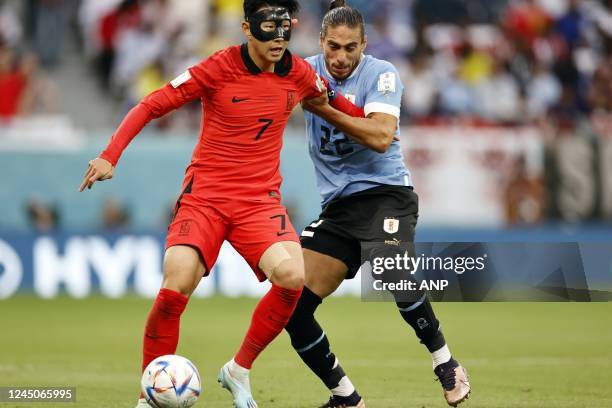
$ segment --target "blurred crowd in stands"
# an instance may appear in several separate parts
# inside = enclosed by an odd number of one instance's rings
[[[0,123],[17,115],[24,116],[40,113],[52,113],[58,110],[58,91],[41,66],[41,61],[48,67],[57,61],[59,49],[51,49],[51,42],[56,42],[61,34],[49,27],[49,21],[44,18],[36,20],[39,34],[37,38],[32,37],[31,45],[27,45],[26,38],[31,32],[17,13],[11,2],[1,1],[0,7]],[[49,44],[42,40],[45,35],[49,35]],[[34,43],[41,40],[39,44]]]
[[[361,10],[367,21],[368,53],[396,64],[405,83],[404,116],[414,123],[426,124],[461,120],[470,124],[505,125],[531,123],[547,116],[561,127],[571,127],[585,118],[599,133],[612,134],[612,0],[353,0],[348,3]],[[199,60],[228,45],[241,42],[242,0],[5,0],[0,2],[0,118],[61,110],[61,93],[46,74],[62,67],[62,56],[70,43],[78,45],[77,51],[91,66],[91,77],[115,100],[119,99],[124,112],[138,100]],[[295,32],[291,48],[303,57],[317,53],[320,21],[329,1],[303,1],[299,27]],[[187,120],[190,125],[197,126],[198,112],[195,106]]]
[[[547,117],[562,129],[573,126],[583,118],[591,118],[597,126],[604,126],[601,131],[609,134],[612,130],[609,124],[612,98],[612,1],[581,0],[553,1],[520,0],[510,2],[491,14],[498,16],[491,20],[476,21],[469,18],[459,24],[422,18],[418,20],[416,45],[408,54],[408,63],[404,65],[404,80],[407,85],[405,103],[409,115],[418,120],[431,120],[459,116],[479,122],[508,124],[529,123]]]
[[[405,87],[402,124],[430,125],[505,126],[535,125],[544,130],[543,135],[585,135],[612,136],[612,0],[348,0],[350,5],[361,10],[367,22],[368,54],[393,62],[399,70]],[[139,100],[200,60],[227,46],[245,41],[239,25],[243,18],[242,0],[0,0],[0,127],[16,118],[60,114],[74,119],[80,116],[79,107],[94,103],[86,92],[84,82],[95,84],[93,91],[106,96],[102,100],[120,118]],[[546,207],[542,180],[530,178],[520,157],[505,188],[506,216],[509,224],[539,221]],[[329,0],[304,0],[290,47],[294,53],[305,57],[318,53],[321,18],[328,8]],[[55,229],[60,222],[60,210],[40,199],[32,199],[25,207],[33,228],[42,232]],[[200,117],[199,105],[195,103],[155,123],[158,130],[198,129]],[[107,229],[121,229],[131,224],[129,206],[110,199],[104,206],[100,224]],[[69,109],[65,107],[67,87],[71,88],[69,96],[80,100]],[[529,217],[524,217],[518,208],[528,208]],[[294,123],[303,126],[299,114]]]

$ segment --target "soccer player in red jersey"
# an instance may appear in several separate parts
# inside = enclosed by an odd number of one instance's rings
[[[246,20],[241,24],[248,43],[222,50],[182,74],[165,86],[146,97],[128,113],[102,154],[90,162],[79,191],[89,188],[96,182],[110,179],[123,150],[148,122],[196,99],[202,99],[202,123],[200,137],[193,154],[167,235],[163,283],[146,322],[143,349],[143,369],[158,356],[175,353],[178,342],[180,316],[201,278],[209,274],[224,240],[228,240],[247,261],[260,281],[269,279],[273,286],[255,308],[250,327],[238,352],[221,370],[218,381],[233,394],[235,407],[252,408],[257,406],[251,394],[248,371],[259,354],[283,329],[292,314],[304,285],[304,265],[299,240],[280,201],[280,153],[284,128],[295,105],[305,99],[325,105],[328,101],[325,88],[307,62],[286,50],[291,33],[292,17],[299,7],[296,0],[244,0]],[[363,112],[341,99],[335,98],[333,104],[359,116]],[[154,404],[152,393],[139,399],[139,406],[146,407],[148,399]]]

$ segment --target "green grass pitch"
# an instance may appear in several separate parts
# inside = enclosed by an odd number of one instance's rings
[[[467,368],[471,377],[473,396],[461,407],[612,408],[612,303],[439,303],[434,305],[452,351]],[[45,301],[26,295],[0,302],[0,386],[76,386],[78,403],[54,404],[50,403],[26,404],[0,403],[0,407],[133,407],[138,393],[141,338],[142,329],[151,301],[134,298],[113,300],[97,297],[81,300],[63,298]],[[364,303],[352,297],[326,300],[317,316],[328,333],[333,349],[371,408],[445,407],[440,385],[433,380],[430,357],[390,303]],[[203,379],[203,394],[196,407],[231,407],[230,395],[216,384],[217,369],[233,355],[245,333],[256,299],[213,298],[192,300],[183,318],[178,353],[191,359],[198,367]],[[251,378],[254,394],[261,408],[312,408],[328,399],[326,390],[301,362],[290,347],[287,334],[283,333],[255,364]]]

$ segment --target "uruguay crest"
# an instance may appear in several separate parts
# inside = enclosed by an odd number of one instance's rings
[[[399,220],[395,218],[385,218],[384,221],[383,226],[383,230],[388,233],[391,234],[395,234],[399,229]]]

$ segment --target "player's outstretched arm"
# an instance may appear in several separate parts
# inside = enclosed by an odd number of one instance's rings
[[[331,90],[329,82],[317,75],[318,79],[317,87],[326,89],[328,98],[321,97],[304,100],[301,104],[303,108],[321,117],[355,141],[367,147],[380,153],[384,153],[389,147],[395,138],[395,134],[397,130],[397,118],[392,115],[381,113],[372,113],[365,118],[364,109],[353,104],[341,94]]]
[[[89,162],[84,178],[79,188],[80,193],[86,188],[91,189],[95,181],[103,181],[112,178],[115,167],[122,153],[132,140],[151,120],[163,116],[172,110],[195,98],[197,94],[187,94],[183,91],[177,89],[170,85],[166,85],[147,96],[127,114],[111,138],[106,148],[99,157]]]
[[[363,108],[357,106],[351,102],[339,92],[333,89],[328,81],[317,74],[318,82],[317,80],[317,85],[322,92],[326,91],[328,99],[328,102],[333,108],[350,116],[361,118],[365,117],[365,112]],[[323,105],[321,98],[316,98],[308,100],[310,104]]]
[[[103,181],[111,178],[114,172],[114,168],[125,148],[153,117],[152,113],[142,101],[127,114],[113,135],[106,148],[101,155],[88,163],[88,167],[79,189],[80,193],[86,188],[91,189],[93,185],[96,181]]]
[[[397,130],[397,118],[393,115],[382,113],[372,113],[365,118],[356,117],[350,116],[328,104],[312,104],[310,100],[303,101],[303,108],[321,117],[355,141],[379,153],[385,153],[393,141]]]

